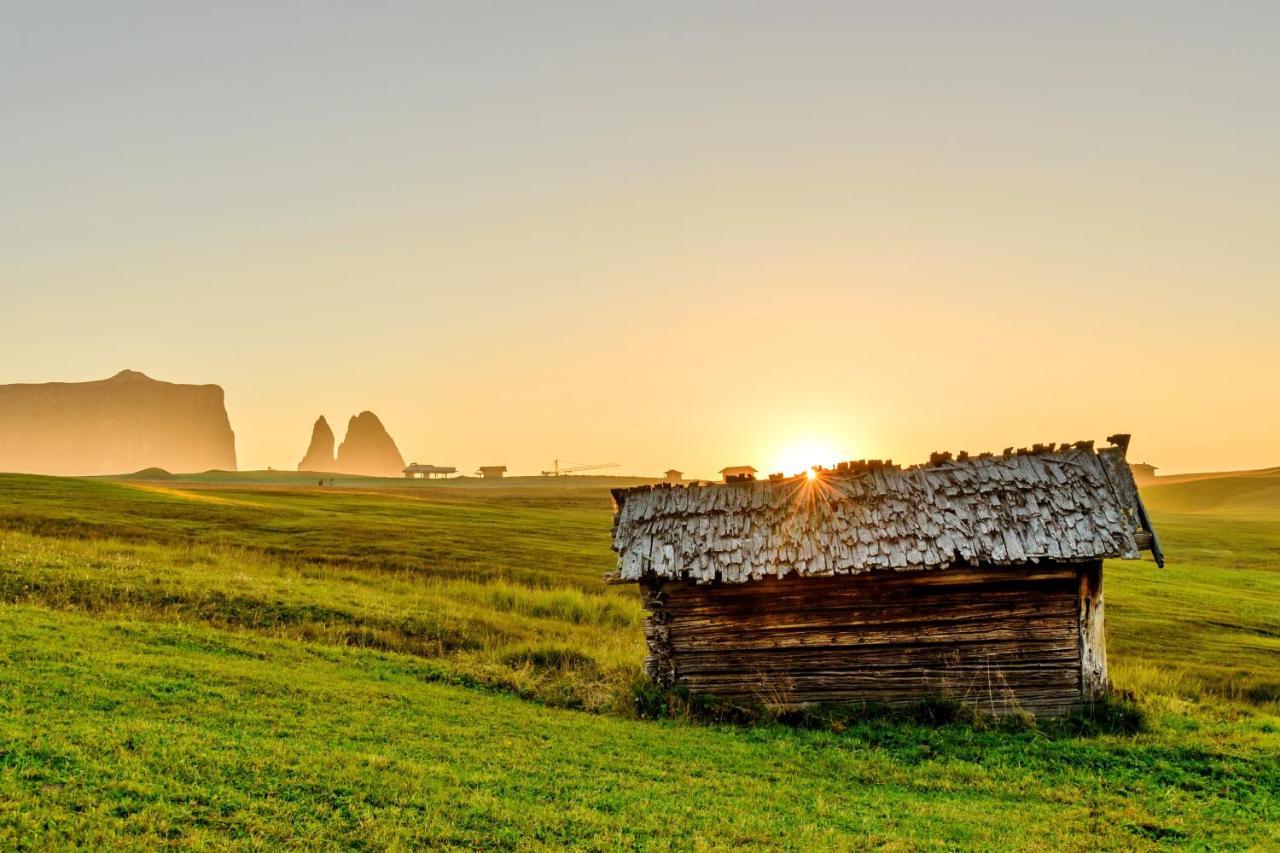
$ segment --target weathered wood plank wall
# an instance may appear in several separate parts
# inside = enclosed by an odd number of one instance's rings
[[[684,686],[692,692],[790,705],[827,701],[873,701],[896,704],[932,697],[956,699],[996,714],[1019,710],[1048,715],[1064,714],[1105,685],[1105,652],[1102,647],[1100,562],[872,573],[828,578],[788,576],[737,584],[650,580],[644,586],[647,609],[648,673],[661,683]]]

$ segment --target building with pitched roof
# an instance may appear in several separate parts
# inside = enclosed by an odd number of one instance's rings
[[[928,699],[955,699],[997,714],[1016,710],[1061,715],[1108,690],[1102,579],[1104,559],[1137,557],[1148,549],[1163,566],[1163,556],[1125,459],[1129,436],[1116,435],[1099,451],[1089,441],[978,455],[935,453],[928,463],[905,468],[878,461],[847,462],[807,477],[735,480],[721,484],[657,485],[615,490],[613,544],[619,560],[612,582],[640,584],[646,609],[647,672],[656,682],[703,694],[788,706],[827,702],[903,703]]]

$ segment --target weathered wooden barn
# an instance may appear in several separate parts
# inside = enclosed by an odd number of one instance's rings
[[[1148,463],[1132,463],[1130,467],[1136,482],[1140,484],[1149,483],[1155,479],[1158,468]]]
[[[874,702],[897,704],[931,698],[958,700],[997,714],[1018,710],[1051,716],[1065,713],[1108,689],[1101,561],[1110,558],[1135,558],[1145,549],[1164,562],[1125,458],[1129,436],[1117,435],[1100,451],[1091,442],[1041,446],[1000,455],[934,454],[930,463],[904,468],[885,462],[846,463],[807,477],[678,486],[667,484],[615,490],[614,543],[619,565],[611,581],[640,583],[646,608],[647,673],[660,684],[686,687],[690,692],[791,707],[820,702]]]

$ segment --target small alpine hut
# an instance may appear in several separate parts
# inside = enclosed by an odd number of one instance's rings
[[[1132,463],[1130,467],[1136,482],[1140,484],[1149,483],[1155,479],[1156,475],[1157,467],[1146,463]]]
[[[1020,711],[1059,716],[1108,690],[1101,565],[1106,558],[1134,558],[1149,549],[1160,566],[1164,560],[1125,458],[1129,436],[1116,435],[1099,451],[1089,441],[980,455],[934,453],[929,463],[906,468],[879,461],[843,463],[810,476],[677,486],[666,484],[615,490],[613,542],[619,565],[610,582],[640,584],[646,609],[647,673],[654,681],[698,694],[790,707],[822,702],[906,703],[927,699],[957,700],[996,714]]]

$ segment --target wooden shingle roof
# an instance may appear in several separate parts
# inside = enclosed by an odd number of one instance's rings
[[[978,456],[935,454],[929,463],[903,469],[886,463],[850,463],[821,471],[814,481],[803,477],[717,484],[659,485],[613,490],[616,508],[612,537],[619,564],[612,580],[626,582],[649,577],[739,583],[767,576],[854,574],[874,570],[913,570],[943,568],[960,563],[1004,565],[1049,560],[1073,561],[1136,556],[1147,547],[1163,562],[1124,456],[1129,436],[1114,436],[1117,445],[1094,451],[1092,442]]]

